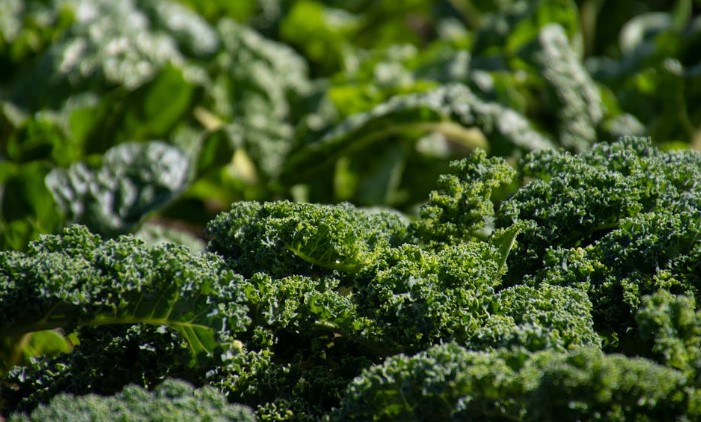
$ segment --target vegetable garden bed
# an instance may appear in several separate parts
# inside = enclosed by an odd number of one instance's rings
[[[0,17],[0,415],[11,420],[487,420],[697,420],[701,418],[701,293],[701,56],[698,3],[563,1],[434,1],[392,2],[291,0],[220,2],[52,0],[48,2],[9,0]]]

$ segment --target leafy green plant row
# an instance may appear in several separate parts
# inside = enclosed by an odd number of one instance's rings
[[[665,148],[699,147],[700,61],[698,2],[615,2],[557,0],[517,1],[416,0],[409,3],[323,0],[212,1],[205,5],[190,1],[6,0],[0,28],[0,249],[22,249],[41,233],[54,233],[74,222],[85,224],[93,231],[110,236],[139,231],[148,218],[157,214],[159,226],[145,225],[144,232],[162,234],[164,226],[201,234],[202,227],[235,200],[288,200],[324,203],[350,202],[365,206],[384,205],[408,211],[420,205],[450,161],[464,157],[477,147],[514,160],[533,150],[563,147],[574,152],[586,151],[595,140],[610,142],[624,136],[646,135]]]
[[[154,388],[175,377],[210,392],[196,393],[177,387],[185,396],[206,398],[205,408],[218,403],[208,388],[218,389],[229,401],[253,408],[260,420],[421,420],[436,419],[573,420],[696,420],[700,417],[699,370],[701,336],[698,311],[701,253],[701,154],[691,151],[661,152],[646,138],[633,138],[611,144],[598,144],[580,154],[547,150],[528,154],[514,168],[502,158],[490,158],[482,149],[451,165],[414,220],[394,211],[290,202],[238,202],[208,223],[209,247],[201,253],[171,243],[149,246],[130,235],[104,241],[79,224],[32,243],[26,252],[0,252],[0,334],[4,375],[1,393],[3,414],[63,415],[72,406],[66,395],[119,395],[107,399],[80,398],[86,409],[130,403],[137,386]]]

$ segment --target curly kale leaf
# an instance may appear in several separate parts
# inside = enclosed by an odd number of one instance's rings
[[[189,232],[183,231],[163,225],[146,223],[133,235],[137,238],[143,241],[148,245],[171,243],[184,246],[188,248],[194,253],[203,252],[206,247],[206,243],[200,238]]]
[[[505,347],[534,352],[549,347],[560,350],[586,345],[599,346],[600,340],[592,328],[591,305],[585,293],[572,288],[556,287],[539,290],[526,287],[497,292],[504,272],[504,247],[490,238],[486,240],[454,238],[449,241],[432,243],[429,247],[408,243],[405,222],[394,214],[370,214],[348,205],[333,206],[309,204],[240,202],[233,205],[231,211],[220,215],[210,225],[210,250],[222,254],[237,271],[254,272],[243,285],[252,328],[239,337],[249,349],[242,355],[231,355],[231,360],[212,374],[210,380],[238,397],[246,397],[259,405],[259,415],[281,415],[296,411],[323,414],[316,406],[335,406],[342,395],[343,385],[362,367],[397,353],[413,353],[434,345],[451,341],[491,350]],[[318,257],[341,256],[338,250],[354,260],[342,259],[343,268],[332,259],[333,267],[319,265]],[[313,380],[299,372],[300,366],[316,374]],[[485,163],[483,174],[491,176]]]
[[[531,154],[519,165],[524,180],[529,182],[501,204],[496,226],[509,226],[515,221],[526,220],[534,222],[538,225],[524,231],[518,250],[519,261],[510,261],[517,274],[529,273],[539,264],[548,248],[561,247],[570,248],[590,245],[620,226],[624,219],[646,213],[668,213],[669,207],[679,207],[686,203],[693,209],[695,201],[687,196],[699,194],[699,185],[693,181],[701,179],[701,156],[693,151],[665,153],[655,149],[645,138],[634,138],[610,144],[599,144],[583,154],[577,155],[562,152],[544,151]]]
[[[560,420],[570,418],[576,420],[614,420],[618,421],[639,420],[660,420],[668,418],[693,420],[700,416],[697,403],[698,394],[695,383],[678,371],[640,358],[630,358],[620,355],[607,355],[593,349],[579,349],[566,354],[535,356],[533,365],[540,374],[536,388],[529,391],[528,412],[530,420]]]
[[[487,154],[482,150],[477,150],[469,157],[451,164],[451,173],[439,177],[437,191],[431,192],[428,203],[421,207],[419,218],[410,224],[410,233],[423,243],[435,242],[452,243],[478,238],[487,238],[493,227],[494,206],[492,195],[498,189],[512,184],[517,174],[505,160],[498,158],[487,158]]]
[[[499,291],[495,300],[491,302],[491,314],[484,324],[471,334],[467,345],[474,350],[491,350],[501,348],[513,348],[534,351],[546,350],[557,351],[567,351],[576,347],[587,346],[601,347],[601,339],[594,329],[592,314],[592,305],[586,293],[578,289],[567,287],[542,285],[537,288],[518,286]]]
[[[238,402],[257,407],[256,412],[260,420],[302,420],[307,421],[318,420],[328,413],[331,408],[336,407],[347,386],[362,368],[368,367],[373,361],[351,348],[343,348],[339,351],[334,351],[335,347],[324,350],[327,343],[319,342],[319,351],[299,351],[296,355],[290,356],[289,350],[281,355],[267,351],[245,351],[234,356],[216,369],[208,381],[213,385],[225,392],[230,401]],[[281,344],[280,350],[286,348]]]
[[[207,381],[225,391],[232,400],[258,406],[258,416],[288,414],[321,416],[337,404],[346,385],[363,367],[367,367],[377,356],[386,353],[385,345],[381,342],[376,323],[360,313],[363,303],[358,303],[348,289],[339,288],[339,280],[326,277],[315,278],[299,276],[292,276],[276,279],[261,273],[250,278],[244,287],[248,300],[249,314],[252,319],[250,331],[239,337],[245,346],[243,351],[228,354],[207,376]]]
[[[358,322],[363,331],[353,336],[371,345],[382,354],[417,351],[438,343],[452,341],[480,350],[508,347],[529,350],[566,350],[583,345],[600,346],[601,341],[594,329],[591,303],[585,293],[572,288],[549,286],[538,288],[520,286],[499,291],[502,276],[505,271],[501,264],[501,251],[487,242],[476,241],[456,244],[429,251],[412,244],[386,250],[377,261],[359,273],[353,288],[351,298],[357,306],[357,313],[371,323],[363,325]]]
[[[355,272],[384,248],[400,243],[404,237],[406,223],[397,214],[386,211],[371,212],[356,208],[349,204],[342,204],[337,206],[297,203],[283,201],[262,203],[244,202],[233,203],[231,211],[219,215],[208,224],[208,232],[212,239],[208,248],[232,260],[235,269],[245,275],[262,271],[278,276],[297,274],[308,274],[314,267],[351,272]]]
[[[139,421],[156,420],[165,421],[176,421],[189,420],[193,421],[232,420],[246,422],[257,420],[249,408],[234,404],[229,404],[226,398],[221,393],[210,387],[195,389],[185,382],[169,378],[150,392],[137,386],[130,385],[114,396],[101,396],[95,395],[77,396],[62,394],[53,398],[49,404],[40,406],[29,414],[14,414],[9,420],[19,422],[48,420],[57,421],[122,420]]]
[[[592,302],[597,329],[607,340],[610,346],[637,353],[635,343],[627,346],[625,339],[634,340],[636,333],[633,319],[642,297],[663,288],[678,293],[698,294],[701,250],[701,187],[697,181],[701,179],[701,155],[691,151],[667,153],[656,150],[647,140],[637,138],[606,145],[596,145],[589,151],[577,156],[564,153],[540,153],[529,156],[521,166],[524,176],[532,180],[501,205],[496,225],[510,224],[514,221],[529,221],[536,224],[524,228],[517,244],[508,261],[509,268],[508,283],[522,283],[525,276],[527,283],[535,285],[548,284],[578,287],[587,291]]]
[[[401,355],[393,356],[380,365],[376,365],[366,370],[349,385],[340,407],[334,415],[335,420],[451,420],[458,412],[458,407],[461,403],[468,408],[463,410],[464,418],[493,418],[510,416],[517,420],[520,413],[517,400],[520,390],[517,380],[518,368],[514,368],[504,359],[497,355],[468,351],[452,342],[412,356]]]
[[[248,320],[246,307],[242,304],[241,279],[226,268],[223,261],[216,256],[192,254],[189,249],[168,244],[149,248],[133,237],[123,237],[116,240],[103,241],[80,226],[74,226],[65,230],[63,235],[46,236],[31,244],[27,253],[0,252],[0,337],[18,336],[35,331],[59,328],[71,329],[81,326],[96,326],[116,324],[146,324],[167,326],[181,334],[188,342],[193,354],[213,352],[221,342],[231,340],[235,334],[244,330]]]
[[[502,306],[495,291],[503,272],[500,249],[482,240],[447,246],[440,250],[425,250],[410,244],[386,248],[357,273],[334,272],[334,278],[317,274],[311,277],[299,275],[277,278],[261,273],[254,275],[243,284],[253,328],[239,338],[252,350],[233,355],[209,379],[246,403],[259,403],[258,414],[279,414],[310,405],[336,406],[345,386],[362,367],[397,353],[417,352],[438,343],[453,341],[490,348],[511,347],[537,350],[545,345],[564,348],[596,343],[586,294],[573,295],[569,288],[554,288],[543,294],[540,302],[532,304],[530,298],[504,294]],[[527,316],[515,315],[508,323],[496,316],[520,300],[524,301],[521,307],[514,305],[515,313],[527,309],[541,312],[531,319]],[[499,334],[488,338],[481,327],[493,320],[499,323]],[[319,414],[319,409],[306,409],[313,414]],[[519,332],[527,332],[529,343],[524,338]]]
[[[516,337],[515,331],[533,325],[532,342],[524,347],[538,349],[545,343],[564,348],[580,344],[594,344],[599,340],[591,331],[590,303],[584,295],[564,289],[549,296],[544,291],[542,305],[533,304],[532,309],[542,309],[542,320],[494,319],[496,334],[481,333],[479,329],[492,315],[504,312],[495,293],[506,270],[504,262],[512,247],[521,225],[478,237],[472,232],[485,229],[483,214],[493,214],[490,192],[509,180],[514,171],[501,159],[488,160],[483,153],[476,153],[471,160],[455,164],[462,173],[444,192],[437,193],[432,204],[443,198],[448,205],[435,226],[451,225],[453,231],[434,233],[426,215],[410,226],[414,233],[407,235],[407,224],[395,214],[385,212],[369,213],[346,204],[334,206],[285,202],[265,203],[242,202],[233,204],[231,211],[219,215],[207,226],[211,239],[209,249],[224,256],[233,269],[252,277],[246,290],[256,326],[267,327],[273,337],[284,331],[312,335],[332,331],[381,356],[400,351],[417,350],[440,341],[472,341],[491,348],[510,341],[498,336]],[[565,321],[567,312],[555,316],[547,305],[549,300],[559,300],[576,314],[572,325],[547,326],[549,319]],[[467,206],[479,209],[464,222]],[[450,201],[452,192],[466,192],[464,197]]]
[[[84,163],[76,163],[67,169],[55,169],[46,176],[46,183],[63,212],[68,223],[84,224],[94,232],[109,236],[128,233],[134,229],[143,219],[150,212],[163,207],[181,192],[189,183],[189,161],[187,156],[177,148],[161,142],[154,141],[146,143],[129,143],[116,146],[104,153],[100,167],[92,168]]]
[[[385,250],[374,263],[360,271],[352,297],[358,303],[360,313],[378,324],[380,329],[378,342],[385,345],[387,351],[417,350],[439,341],[452,339],[463,342],[487,317],[494,293],[503,272],[499,264],[500,253],[497,248],[485,242],[467,242],[445,247],[436,251],[425,250],[415,245],[407,245]]]
[[[398,355],[366,370],[350,384],[340,407],[334,415],[335,420],[460,420],[487,419],[536,421],[543,420],[650,420],[698,417],[698,412],[691,402],[693,391],[690,381],[681,373],[643,359],[633,359],[618,355],[604,355],[597,349],[581,348],[565,353],[545,351],[529,355],[504,351],[488,353],[469,351],[452,343],[429,349],[414,356]]]
[[[701,311],[697,310],[695,297],[688,295],[674,295],[663,289],[651,295],[644,296],[635,317],[640,335],[640,340],[646,344],[646,349],[651,351],[650,355],[664,365],[684,371],[697,379],[701,369]]]

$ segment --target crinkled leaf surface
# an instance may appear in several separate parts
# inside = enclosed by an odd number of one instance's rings
[[[116,240],[102,241],[83,226],[73,226],[60,235],[45,236],[38,242],[32,243],[27,253],[13,252],[0,252],[0,338],[61,327],[70,330],[80,326],[95,326],[117,324],[144,324],[168,326],[182,335],[188,342],[193,354],[213,352],[221,339],[228,339],[236,332],[242,330],[247,321],[245,305],[241,305],[238,285],[243,280],[225,268],[222,261],[214,255],[194,255],[188,248],[167,244],[150,247],[132,237],[122,237]]]
[[[144,143],[128,143],[114,147],[103,156],[101,166],[94,168],[84,163],[77,163],[66,169],[55,169],[46,176],[46,183],[66,216],[68,222],[84,224],[97,233],[112,235],[129,232],[140,223],[146,214],[163,206],[179,194],[187,186],[189,174],[189,160],[179,149],[161,142],[154,142]]]
[[[571,46],[567,38],[565,31],[561,26],[552,24],[544,27],[538,35],[535,49],[530,59],[534,62],[547,85],[554,100],[554,109],[560,121],[559,134],[559,144],[567,148],[580,152],[586,149],[597,140],[596,129],[603,116],[603,112],[599,90],[581,62],[578,55]]]

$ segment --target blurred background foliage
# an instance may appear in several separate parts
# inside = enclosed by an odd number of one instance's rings
[[[21,249],[41,233],[50,233],[72,223],[82,223],[106,237],[133,232],[150,242],[173,240],[199,248],[203,224],[234,201],[287,199],[329,203],[348,201],[364,206],[394,207],[411,215],[449,163],[477,148],[515,160],[533,149],[562,148],[581,153],[596,141],[611,141],[627,136],[647,136],[662,148],[701,148],[701,1],[505,0],[410,0],[399,2],[360,0],[215,0],[204,2],[189,0],[5,0],[0,11],[0,249]]]

